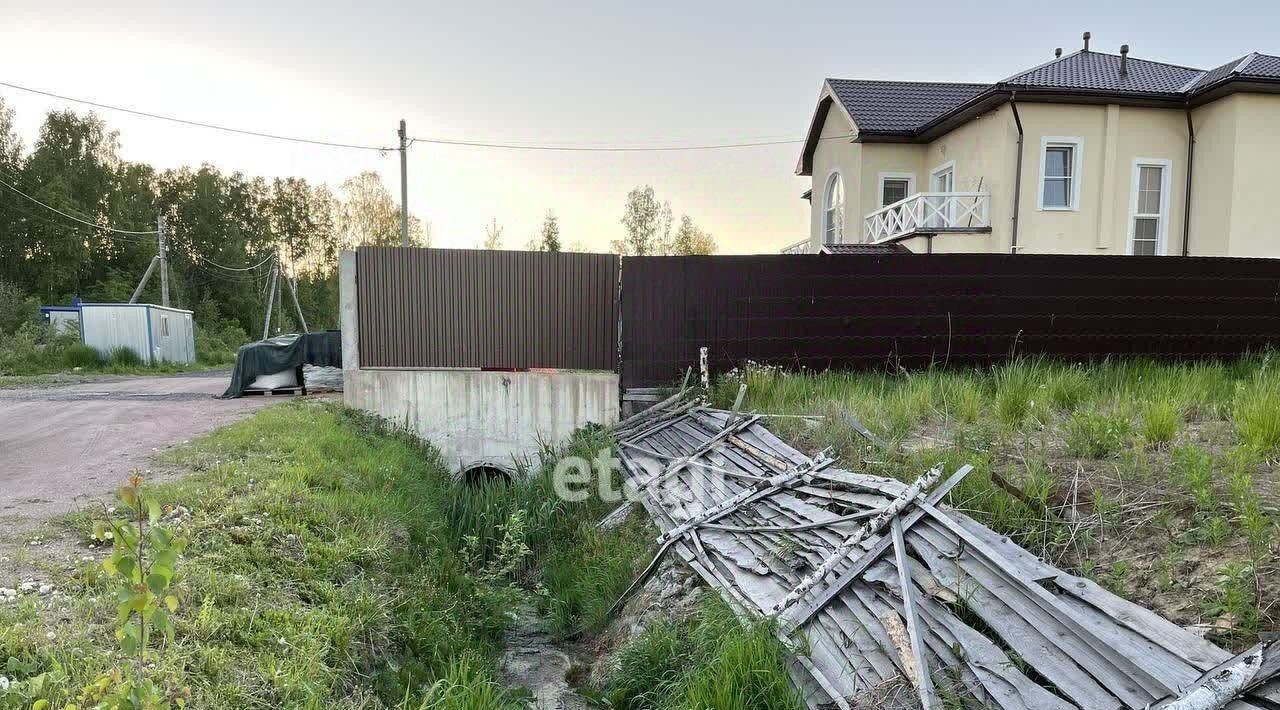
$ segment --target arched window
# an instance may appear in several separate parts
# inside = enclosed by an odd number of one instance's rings
[[[842,181],[839,172],[833,172],[827,180],[824,196],[823,208],[824,232],[824,243],[829,244],[843,243],[844,229],[844,193]]]

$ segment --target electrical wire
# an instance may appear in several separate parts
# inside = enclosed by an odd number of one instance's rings
[[[807,139],[748,140],[705,144],[644,146],[536,143],[492,141],[435,137],[418,137],[409,139],[409,145],[416,143],[479,148],[525,151],[595,152],[606,153],[706,151],[803,144]],[[399,147],[349,143],[308,138],[237,128],[134,109],[64,95],[11,83],[0,81],[1,86],[61,100],[153,119],[168,121],[184,125],[262,138],[328,147],[386,152],[395,151]],[[831,136],[820,140],[851,138],[852,134],[846,136]]]
[[[225,266],[211,260],[203,256],[195,254],[191,255],[195,258],[211,266],[231,272],[244,272],[253,271],[275,258],[275,254],[273,252],[253,266],[239,268]]]
[[[163,120],[190,126],[263,138],[328,147],[387,152],[398,149],[393,147],[348,143],[290,136],[259,131],[229,127],[205,122],[186,119],[76,98],[5,82],[0,82],[1,86],[52,98],[125,113],[152,119]]]
[[[5,181],[0,181],[1,184],[17,194],[42,207],[74,221],[93,228],[118,234],[133,235],[155,235],[160,233],[156,230],[143,231],[139,230],[126,230],[108,226],[99,225],[80,218],[49,205],[29,195]]]
[[[702,151],[772,146],[804,143],[805,139],[789,139],[692,145],[638,146],[606,146],[572,145],[491,142],[441,138],[412,138],[411,143],[425,143],[443,145],[498,149],[532,151],[599,152],[665,152]]]

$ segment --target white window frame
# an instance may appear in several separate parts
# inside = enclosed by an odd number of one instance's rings
[[[845,215],[845,202],[847,202],[847,187],[839,169],[833,169],[824,180],[821,195],[821,243],[825,244],[832,243],[844,243],[845,235],[848,225]],[[833,207],[829,204],[832,180],[840,180],[842,200],[842,204],[838,207],[840,223],[839,233],[833,236],[834,241],[828,241],[828,217]]]
[[[1172,161],[1168,159],[1138,157],[1132,161],[1130,199],[1127,229],[1126,252],[1129,256],[1134,254],[1139,189],[1141,168],[1146,167],[1157,167],[1162,169],[1161,182],[1161,197],[1160,212],[1156,216],[1158,220],[1156,255],[1163,256],[1168,254],[1167,246],[1171,198],[1172,172]]]
[[[933,191],[933,184],[934,178],[943,173],[950,171],[952,174],[953,191],[955,191],[956,179],[956,160],[949,160],[931,169],[929,173],[930,179],[929,192]]]
[[[1083,176],[1082,172],[1084,151],[1084,137],[1068,136],[1042,136],[1040,147],[1039,178],[1037,188],[1037,208],[1041,211],[1079,211],[1080,197],[1082,193]],[[1044,201],[1045,171],[1047,149],[1051,147],[1072,147],[1072,160],[1071,191],[1069,198],[1069,205],[1065,207],[1055,206],[1045,206]]]
[[[889,180],[905,180],[907,183],[907,189],[906,196],[909,197],[916,193],[916,173],[887,171],[878,173],[877,186],[877,193],[876,202],[878,206],[877,209],[889,206],[883,203],[885,183]]]

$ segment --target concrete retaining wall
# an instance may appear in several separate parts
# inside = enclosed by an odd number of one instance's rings
[[[510,467],[516,459],[535,458],[542,442],[559,443],[574,431],[589,423],[608,425],[617,421],[619,412],[619,377],[613,372],[579,371],[558,372],[546,371],[512,372],[438,368],[406,369],[362,368],[359,356],[357,290],[354,252],[343,252],[339,261],[340,311],[343,346],[344,401],[350,406],[370,412],[410,429],[442,451],[447,463],[460,470],[480,463]]]
[[[610,424],[618,419],[618,376],[613,373],[587,372],[506,372],[436,369],[408,370],[357,369],[344,372],[344,398],[348,405],[379,415],[409,429],[442,450],[447,463],[461,469],[483,462],[510,467],[515,458],[536,457],[540,442],[558,443],[587,423]]]

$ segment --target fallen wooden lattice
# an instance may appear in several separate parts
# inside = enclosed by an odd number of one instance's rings
[[[1280,708],[1280,645],[1261,645],[1238,657],[1085,579],[1058,570],[990,529],[941,503],[971,469],[925,471],[915,484],[835,468],[827,455],[806,456],[773,435],[759,419],[671,398],[617,427],[624,475],[662,531],[660,554],[673,550],[742,615],[776,618],[779,635],[792,651],[792,677],[811,707],[849,707],[869,691],[906,680],[924,708],[940,708],[944,697],[960,698],[970,705],[1012,709],[1215,708]]]

